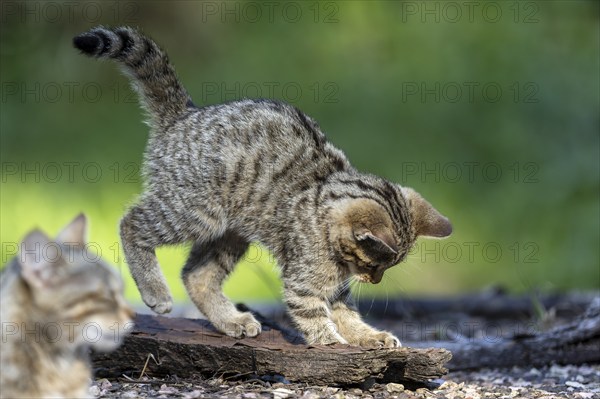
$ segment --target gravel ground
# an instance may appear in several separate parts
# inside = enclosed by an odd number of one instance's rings
[[[90,395],[100,398],[302,398],[306,399],[327,398],[464,398],[478,399],[483,398],[559,398],[600,399],[600,365],[564,366],[554,365],[550,367],[528,369],[518,368],[496,370],[492,369],[469,372],[454,372],[449,374],[442,380],[432,381],[430,389],[424,388],[409,390],[398,384],[375,384],[368,388],[353,388],[345,389],[322,386],[309,386],[305,384],[292,384],[255,378],[242,381],[230,381],[220,378],[183,380],[173,377],[166,379],[150,379],[145,377],[136,381],[123,378],[117,381],[102,379],[96,380],[90,389]]]

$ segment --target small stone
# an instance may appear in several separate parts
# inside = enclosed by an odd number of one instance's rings
[[[464,391],[465,393],[465,397],[468,398],[475,399],[479,399],[481,398],[476,389],[471,387],[467,387]]]
[[[586,387],[582,384],[576,381],[566,381],[565,384],[566,385],[570,387],[582,389],[583,388],[585,388]]]
[[[563,367],[556,365],[552,365],[549,370],[549,374],[552,375],[560,377],[568,377],[568,371]]]
[[[111,388],[113,384],[105,378],[103,378],[96,381],[95,384],[99,386],[102,390],[106,389]]]
[[[448,380],[447,380],[438,388],[440,389],[447,390],[456,388],[458,385],[456,382]]]
[[[591,367],[587,366],[580,366],[578,372],[585,376],[595,374],[595,370]]]
[[[179,392],[177,388],[169,386],[165,385],[167,384],[162,384],[159,391],[157,392],[160,394],[174,394]]]
[[[284,388],[286,384],[285,384],[282,382],[275,382],[274,384],[273,382],[271,386],[274,388]]]
[[[138,394],[136,391],[126,391],[120,395],[122,399],[123,398],[129,399],[138,398],[139,395]]]
[[[281,388],[277,388],[272,392],[275,399],[284,399],[294,395],[294,391],[288,390],[290,389]]]
[[[311,391],[306,391],[301,397],[301,399],[317,399],[321,396]]]
[[[590,399],[594,397],[594,393],[590,392],[578,392],[574,394],[574,396],[579,398],[586,399]]]
[[[93,385],[91,386],[90,386],[88,391],[90,395],[96,397],[100,396],[101,392],[101,390],[97,385]]]
[[[387,384],[386,385],[386,390],[390,393],[399,393],[404,391],[405,390],[404,385],[396,383],[389,383]]]
[[[185,399],[196,399],[201,397],[203,393],[202,391],[198,390],[193,390],[193,391],[185,393],[184,396]]]

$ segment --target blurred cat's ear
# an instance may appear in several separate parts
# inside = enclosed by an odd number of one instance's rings
[[[39,230],[34,230],[27,235],[21,243],[18,258],[21,268],[21,275],[29,285],[36,288],[40,288],[46,285],[54,273],[55,262],[61,257],[61,250],[59,246],[51,241],[46,234]]]
[[[393,228],[393,224],[386,210],[379,204],[373,200],[367,199],[355,199],[350,201],[346,211],[346,219],[350,224],[353,237],[357,245],[357,253],[363,253],[357,256],[362,259],[368,258],[371,262],[382,263],[388,262],[395,258],[399,250],[394,234]]]
[[[72,221],[66,226],[63,229],[57,236],[56,241],[67,246],[74,246],[80,248],[86,247],[87,239],[87,218],[85,214],[81,213]]]
[[[418,236],[436,237],[440,238],[449,236],[452,232],[452,226],[449,220],[441,214],[427,201],[419,194],[411,188],[402,187],[402,192],[409,203],[411,214],[413,219],[412,223]]]
[[[361,228],[353,233],[358,242],[366,243],[375,250],[386,253],[390,255],[395,255],[399,252],[397,246],[394,242],[393,236],[390,230],[384,227],[383,228],[372,231],[366,228]]]

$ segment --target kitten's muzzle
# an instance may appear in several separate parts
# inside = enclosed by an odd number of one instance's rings
[[[366,283],[377,284],[382,280],[383,273],[375,273],[374,275],[364,274],[360,274],[355,277],[362,283]]]

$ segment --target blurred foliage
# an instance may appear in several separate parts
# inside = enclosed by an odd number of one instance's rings
[[[453,221],[455,232],[447,241],[420,240],[409,261],[389,271],[381,286],[361,288],[361,294],[387,295],[460,292],[498,283],[516,292],[540,289],[596,289],[600,288],[599,251],[599,3],[595,1],[484,2],[392,2],[365,1],[256,3],[173,1],[133,2],[7,2],[2,3],[0,36],[2,189],[0,195],[2,263],[12,256],[21,237],[37,225],[53,235],[80,210],[91,216],[90,240],[103,256],[119,266],[126,278],[129,299],[140,299],[120,254],[117,226],[120,216],[141,190],[139,167],[148,132],[127,81],[113,64],[86,59],[71,47],[71,38],[97,24],[139,26],[167,50],[185,86],[200,106],[246,96],[272,97],[289,101],[317,119],[331,140],[344,150],[356,167],[417,189]],[[264,249],[254,245],[225,287],[233,299],[278,299],[280,287],[272,259]],[[177,299],[186,298],[178,276],[188,248],[162,248],[157,253]]]

